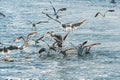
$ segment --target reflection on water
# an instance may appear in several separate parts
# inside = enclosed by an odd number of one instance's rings
[[[2,80],[6,79],[21,80],[19,79],[26,80],[33,79],[40,80],[103,80],[101,79],[110,80],[119,80],[120,78],[120,58],[119,53],[120,47],[119,42],[120,44],[120,37],[119,39],[120,34],[119,29],[120,31],[120,22],[119,24],[120,18],[119,19],[120,13],[120,1],[116,0],[117,4],[112,4],[107,0],[56,0],[58,1],[53,0],[53,2],[54,6],[58,9],[62,7],[66,7],[67,11],[61,14],[66,15],[60,18],[60,19],[63,23],[72,22],[74,23],[82,20],[85,19],[87,20],[86,24],[74,31],[65,42],[66,47],[70,47],[72,46],[68,43],[70,42],[74,43],[76,45],[83,42],[83,41],[87,40],[89,44],[97,42],[103,43],[99,46],[94,47],[91,51],[92,54],[84,57],[79,57],[74,53],[76,52],[70,52],[68,56],[64,57],[61,55],[54,54],[50,57],[42,56],[44,57],[39,58],[38,55],[38,50],[41,48],[32,46],[28,48],[27,48],[23,51],[14,51],[10,52],[11,60],[15,60],[10,62],[4,61],[2,59],[4,54],[0,53],[0,79]],[[47,8],[50,13],[52,13],[52,8],[48,0],[18,0],[20,1],[14,0],[1,0],[0,3],[1,4],[0,8],[0,12],[4,13],[6,15],[5,19],[0,17],[0,42],[3,42],[7,44],[11,44],[19,46],[22,44],[20,43],[13,43],[13,40],[17,37],[21,35],[22,35],[26,36],[28,33],[33,32],[32,27],[32,23],[31,25],[30,21],[34,23],[43,20],[49,20],[46,16],[41,13],[41,11]],[[36,25],[38,34],[33,38],[36,39],[44,34],[45,32],[50,31],[54,31],[55,33],[62,34],[66,34],[66,32],[62,31],[59,27],[60,25],[54,21],[50,20],[51,21],[47,24]],[[115,12],[106,14],[106,17],[99,16],[95,18],[94,17],[97,12],[99,12],[103,13],[107,10],[113,10],[114,8]],[[40,46],[44,46],[44,44],[40,44]],[[1,44],[0,47],[2,47]]]

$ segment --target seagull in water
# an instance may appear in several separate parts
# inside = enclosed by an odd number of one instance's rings
[[[105,11],[105,12],[103,15],[101,12],[97,12],[94,17],[96,18],[98,15],[102,15],[100,16],[105,17],[106,15],[106,13],[111,12],[114,12],[116,10],[109,10]]]
[[[82,44],[79,44],[78,46],[76,46],[74,44],[71,43],[72,46],[77,50],[78,56],[83,56],[84,54],[89,54],[92,47],[96,45],[100,45],[101,43],[94,43],[94,44],[86,45],[88,41],[83,42]],[[86,45],[86,46],[85,46]]]
[[[57,20],[60,16],[57,14],[62,11],[66,11],[68,9],[64,8],[61,8],[57,10],[56,10],[51,1],[50,2],[50,3],[53,9],[54,13],[54,14]]]
[[[10,47],[6,47],[0,48],[0,52],[2,52],[4,56],[3,60],[6,61],[11,61],[9,60],[10,56],[10,52],[13,50],[20,49],[16,46],[8,45],[0,42],[0,44],[5,45],[3,46],[8,46]]]
[[[78,45],[79,46],[75,46],[72,42],[71,44],[77,51],[78,56],[83,56],[84,49],[84,45],[87,44],[88,41],[84,41],[83,43]]]
[[[2,53],[6,56],[4,56],[4,60],[7,61],[9,60],[10,54],[9,56],[10,51],[5,47],[2,49]]]
[[[15,60],[10,60],[10,53],[9,55],[10,51],[11,50],[8,50],[5,46],[4,48],[0,48],[0,52],[2,52],[4,56],[5,57],[1,60],[12,62]]]

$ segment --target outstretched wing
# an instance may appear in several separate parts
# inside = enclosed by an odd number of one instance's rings
[[[61,11],[66,11],[68,9],[64,8],[61,8],[57,10],[57,14],[58,13]]]
[[[82,47],[83,46],[86,44],[87,44],[88,41],[86,41],[82,43]]]
[[[28,34],[27,37],[27,41],[29,41],[31,37],[35,36],[37,33],[38,32],[32,32]]]
[[[60,24],[62,23],[60,21],[53,18],[48,14],[43,12],[41,12],[51,19],[59,23]]]
[[[100,13],[101,12],[97,12],[94,17],[97,17]]]
[[[98,15],[102,15],[100,16],[105,17],[105,13],[104,16],[102,13],[98,12],[95,14],[95,19]]]
[[[13,40],[13,42],[17,42],[23,40],[25,43],[25,39],[21,36]]]
[[[50,2],[50,3],[52,6],[54,13],[55,14],[57,14],[56,10],[51,1]]]
[[[115,10],[108,10],[105,12],[115,12]]]
[[[80,26],[87,21],[85,20],[81,21],[83,22],[76,23],[71,25],[72,28]]]
[[[95,44],[91,44],[90,46],[101,45],[101,43],[93,43]]]
[[[45,48],[41,48],[38,52],[40,55],[43,51],[44,52],[47,50]]]
[[[69,51],[70,50],[75,50],[75,48],[68,48],[70,49],[66,49],[65,52]]]
[[[104,16],[105,18],[106,13],[111,12],[115,12],[115,10],[108,10],[106,11],[105,11]]]
[[[65,41],[68,36],[69,35],[71,31],[70,31],[63,37],[63,41]]]
[[[87,48],[88,46],[88,50],[89,52],[91,48],[96,45],[101,45],[101,43],[93,43],[95,44],[88,45],[83,48]]]

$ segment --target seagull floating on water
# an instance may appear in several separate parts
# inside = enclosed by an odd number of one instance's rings
[[[88,41],[84,41],[82,44],[79,44],[78,46],[75,46],[74,44],[71,43],[72,46],[77,50],[78,56],[83,56],[84,54],[89,54],[92,47],[96,45],[100,45],[101,43],[94,43],[94,44],[86,45]],[[86,46],[85,46],[86,45]]]

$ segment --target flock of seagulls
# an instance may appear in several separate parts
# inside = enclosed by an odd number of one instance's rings
[[[37,44],[41,41],[47,45],[47,48],[45,47],[40,48],[38,52],[38,53],[40,57],[45,53],[46,53],[48,57],[51,53],[51,50],[53,53],[53,50],[56,54],[58,53],[63,55],[64,57],[67,56],[67,52],[73,50],[71,51],[76,51],[78,56],[83,56],[87,54],[90,54],[91,52],[91,48],[94,46],[102,44],[100,43],[95,43],[87,45],[88,41],[84,41],[84,42],[77,45],[77,46],[75,45],[71,42],[70,41],[71,48],[69,48],[65,49],[64,45],[63,45],[69,35],[74,31],[83,25],[87,20],[85,19],[79,22],[73,23],[61,23],[63,22],[59,21],[59,17],[61,17],[60,12],[67,11],[67,8],[63,8],[57,9],[53,6],[52,2],[50,0],[50,3],[52,7],[54,13],[52,14],[50,14],[46,12],[42,12],[42,14],[43,14],[50,19],[60,24],[61,27],[63,31],[67,32],[66,33],[63,37],[63,35],[55,34],[56,33],[52,31],[44,33],[41,37],[33,41],[36,43],[34,45],[36,46],[40,44]],[[18,46],[3,44],[5,43],[0,42],[0,46],[1,45],[5,47],[0,48],[0,52],[2,52],[5,56],[4,55],[4,60],[7,61],[9,60],[9,55],[10,57],[9,53],[11,53],[8,51],[17,50],[22,50],[27,47],[32,46],[28,43],[32,40],[34,39],[32,38],[38,34],[39,33],[35,30],[37,30],[36,25],[43,23],[47,24],[48,23],[50,22],[46,20],[47,21],[41,21],[34,23],[30,22],[32,23],[32,27],[35,32],[32,32],[30,33],[26,36],[20,36],[14,39],[13,41],[14,43],[17,42],[22,42],[24,43],[20,46],[18,48]],[[107,15],[105,14],[109,12],[113,12],[116,10],[106,10],[108,11],[104,11],[106,12],[102,14],[101,12],[97,12],[94,17],[96,18],[98,15],[102,15],[100,16],[104,17]],[[45,39],[47,38],[51,38],[53,43],[47,43],[49,42]],[[5,17],[7,17],[2,13],[0,13],[0,16]],[[116,1],[112,0],[111,3],[116,3],[114,2]]]

